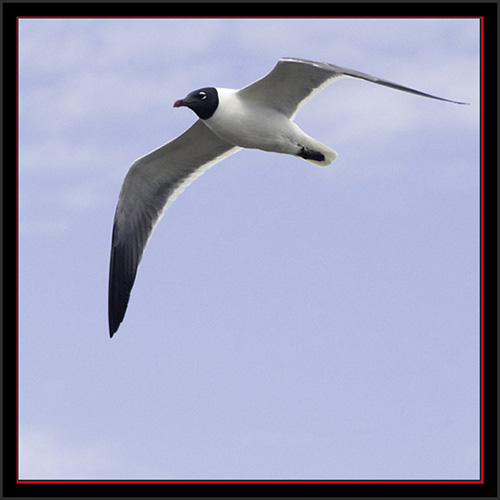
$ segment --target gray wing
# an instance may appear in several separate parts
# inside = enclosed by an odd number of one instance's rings
[[[219,138],[199,119],[194,125],[177,138],[134,162],[128,172],[123,183],[114,219],[110,266],[109,289],[109,326],[111,338],[117,330],[124,317],[137,269],[148,241],[156,224],[167,207],[186,186],[211,166],[240,149]]]
[[[363,73],[331,64],[292,58],[281,58],[270,73],[261,79],[243,88],[239,91],[243,97],[255,100],[280,111],[289,118],[293,118],[302,105],[331,83],[345,77],[351,77],[361,79],[391,88],[438,100],[461,104],[465,103],[442,98],[407,87]]]

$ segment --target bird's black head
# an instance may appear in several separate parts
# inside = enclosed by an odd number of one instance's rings
[[[174,103],[174,107],[179,107],[184,106],[188,107],[196,113],[199,118],[204,120],[209,118],[213,115],[217,108],[219,103],[218,93],[216,89],[212,87],[205,88],[199,89],[190,93],[183,99],[179,100]]]

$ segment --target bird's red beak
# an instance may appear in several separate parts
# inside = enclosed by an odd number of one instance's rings
[[[173,107],[177,107],[186,106],[186,103],[181,99],[182,100],[178,100],[174,102]]]

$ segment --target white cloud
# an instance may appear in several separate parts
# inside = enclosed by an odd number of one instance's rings
[[[19,232],[20,236],[29,235],[36,235],[53,236],[51,235],[62,233],[66,231],[70,228],[70,223],[66,220],[57,219],[48,221],[37,221],[24,218],[20,218],[19,225]]]
[[[41,429],[21,429],[19,443],[19,479],[103,479],[112,478],[119,472],[121,462],[117,448],[108,442],[100,441],[93,439],[86,441],[72,439],[53,430]]]
[[[95,158],[100,158],[100,151],[96,148],[83,146],[60,137],[54,136],[37,141],[32,144],[21,147],[19,154],[19,166],[21,171],[26,172],[51,172],[55,173],[60,172],[74,173],[82,169],[86,170],[95,168],[98,166]]]

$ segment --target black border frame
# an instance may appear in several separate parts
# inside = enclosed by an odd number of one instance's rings
[[[216,4],[170,3],[36,3],[4,2],[2,6],[3,36],[2,44],[4,93],[3,139],[10,131],[15,120],[17,129],[17,83],[17,17],[187,17],[195,11],[198,17],[451,17],[482,18],[482,43],[481,168],[481,255],[482,399],[482,479],[477,481],[276,481],[94,481],[17,481],[17,369],[14,375],[12,359],[17,349],[17,332],[12,332],[11,321],[4,320],[4,358],[3,373],[4,401],[3,493],[5,497],[127,497],[170,496],[184,497],[269,496],[304,497],[317,496],[368,497],[378,496],[387,497],[497,497],[498,434],[497,409],[497,296],[495,290],[497,253],[497,159],[496,136],[497,112],[497,43],[498,11],[496,2],[480,3],[320,3],[314,4],[286,3],[286,13],[282,16],[269,15],[276,11],[276,5],[267,3],[262,10],[260,3],[236,4]],[[9,203],[6,187],[15,183],[17,196],[17,151],[11,138],[3,150],[4,203]],[[9,246],[3,262],[16,262],[16,327],[17,320],[17,202],[14,220],[12,208],[2,214],[10,235],[15,231],[16,250]],[[7,167],[16,163],[16,169]]]

